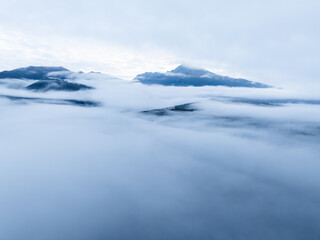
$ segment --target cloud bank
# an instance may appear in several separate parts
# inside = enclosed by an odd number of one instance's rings
[[[77,82],[94,86],[96,90],[73,93],[56,92],[36,93],[6,88],[0,85],[0,93],[24,96],[62,98],[88,99],[101,101],[102,106],[94,108],[21,102],[14,102],[0,98],[0,110],[3,114],[0,120],[1,167],[0,172],[0,238],[16,240],[25,239],[233,239],[314,239],[318,237],[320,209],[318,203],[320,199],[318,166],[320,153],[318,148],[320,111],[318,105],[294,104],[272,107],[230,101],[224,97],[273,98],[295,96],[290,92],[278,89],[230,89],[219,87],[184,88],[142,85],[95,73],[78,76]],[[165,116],[146,115],[140,111],[172,106],[191,102],[197,110],[193,112],[174,112]]]

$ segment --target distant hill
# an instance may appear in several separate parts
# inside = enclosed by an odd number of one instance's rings
[[[147,72],[139,75],[134,79],[144,84],[155,84],[167,86],[181,86],[179,87],[193,86],[197,87],[204,86],[218,86],[237,87],[260,88],[267,88],[272,87],[265,84],[250,81],[245,79],[237,78],[233,78],[226,76],[219,75],[203,69],[197,69],[184,66],[180,65],[174,70],[163,73],[153,72],[155,73]]]
[[[74,83],[63,80],[40,80],[42,81],[38,81],[26,87],[26,89],[30,90],[46,92],[44,91],[75,91],[92,89],[92,87],[87,86],[83,84]]]
[[[69,70],[63,67],[55,67],[35,66],[29,66],[31,67],[21,68],[15,69],[10,71],[6,71],[0,72],[0,79],[6,78],[25,79],[44,80],[48,80],[55,79],[58,78],[54,75],[57,75],[59,79],[63,79],[64,78],[64,74],[62,73],[70,72]]]

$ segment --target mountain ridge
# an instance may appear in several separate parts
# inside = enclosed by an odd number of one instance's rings
[[[179,65],[178,67],[170,71],[164,73],[154,72],[148,72],[138,75],[133,79],[144,84],[151,85],[177,86],[182,87],[192,86],[196,87],[207,86],[217,86],[238,87],[261,88],[271,88],[271,86],[262,83],[250,81],[242,78],[233,78],[216,74],[204,69],[188,67],[184,65]]]
[[[28,67],[18,68],[11,70],[7,70],[0,72],[0,79],[8,78],[11,79],[23,79],[42,80],[49,80],[54,78],[55,77],[49,76],[49,74],[57,72],[71,72],[71,71],[61,66],[30,66]]]

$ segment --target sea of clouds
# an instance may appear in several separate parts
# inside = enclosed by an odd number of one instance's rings
[[[292,92],[282,89],[256,89],[213,87],[177,87],[147,86],[131,81],[125,81],[98,73],[81,74],[74,78],[78,82],[96,87],[92,90],[73,93],[57,92],[36,93],[18,89],[14,85],[0,84],[0,95],[61,99],[72,99],[100,101],[101,107],[84,107],[68,105],[44,104],[28,100],[12,101],[6,98],[0,98],[0,228],[0,239],[21,240],[30,239],[37,240],[84,239],[219,239],[224,240],[273,239],[318,239],[320,235],[320,171],[320,106],[315,104],[285,104],[277,106],[259,105],[230,101],[234,97],[261,99],[281,99],[306,98],[308,94]],[[166,108],[191,102],[195,111],[181,112],[170,111],[162,116],[143,111]]]

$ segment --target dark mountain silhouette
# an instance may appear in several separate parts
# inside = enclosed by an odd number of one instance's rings
[[[180,65],[175,69],[171,71],[164,73],[159,73],[157,72],[153,73],[149,72],[139,75],[134,79],[144,84],[155,84],[169,86],[182,86],[180,87],[193,86],[197,87],[204,86],[217,86],[238,87],[261,88],[267,88],[272,87],[265,84],[250,81],[245,79],[237,78],[233,78],[226,76],[222,76],[203,69],[195,69]]]
[[[40,80],[26,87],[29,90],[46,92],[44,91],[75,91],[84,90],[93,89],[93,88],[83,84],[74,83],[63,80]]]
[[[0,72],[0,79],[7,78],[24,79],[45,80],[58,79],[56,78],[62,79],[66,78],[65,77],[63,73],[70,72],[69,70],[63,67],[54,67],[34,66],[29,66],[31,67],[21,68],[15,69],[10,71],[6,71]],[[52,74],[54,75],[49,75]]]

